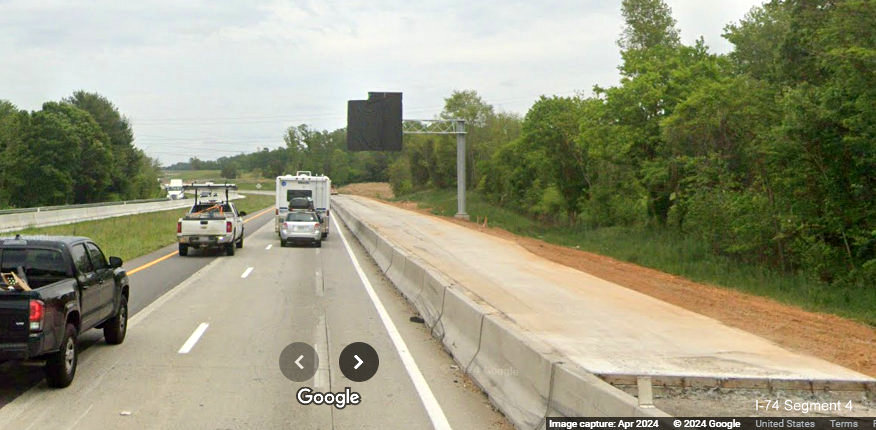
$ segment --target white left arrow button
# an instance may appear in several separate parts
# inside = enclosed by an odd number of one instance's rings
[[[304,366],[299,362],[304,358],[304,355],[300,355],[294,362],[298,368],[304,370]]]

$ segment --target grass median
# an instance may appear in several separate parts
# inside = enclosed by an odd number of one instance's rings
[[[467,195],[467,211],[473,220],[488,218],[489,226],[502,228],[516,234],[533,237],[552,243],[607,256],[683,277],[694,281],[712,284],[770,298],[808,310],[835,314],[876,326],[876,289],[841,288],[824,283],[799,273],[784,273],[760,266],[743,263],[712,253],[707,244],[673,231],[651,229],[646,227],[615,227],[597,228],[575,227],[545,223],[490,203],[477,192],[469,191]],[[436,215],[453,216],[457,211],[456,190],[426,190],[399,197],[394,200],[416,202],[420,208],[428,209]]]
[[[146,254],[176,242],[176,222],[189,209],[176,209],[164,211],[117,217],[57,226],[27,229],[9,234],[36,235],[72,235],[89,237],[101,247],[107,255],[119,256],[126,261]],[[274,204],[274,196],[260,195],[249,195],[245,198],[234,201],[239,210],[254,214]]]

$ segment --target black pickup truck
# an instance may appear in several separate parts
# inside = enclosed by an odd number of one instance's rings
[[[0,362],[15,360],[45,360],[46,378],[49,386],[61,388],[70,385],[75,375],[78,358],[77,337],[91,328],[102,328],[107,344],[121,344],[125,338],[127,325],[127,303],[129,295],[129,282],[119,257],[110,257],[108,261],[101,250],[93,241],[85,237],[17,236],[13,238],[0,238],[0,272],[13,272],[30,287],[30,292],[0,281]]]

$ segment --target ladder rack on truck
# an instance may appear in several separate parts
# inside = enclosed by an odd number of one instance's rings
[[[195,192],[195,205],[198,205],[200,195],[205,189],[210,195],[206,197],[219,197],[218,194],[213,190],[224,190],[224,200],[214,199],[208,199],[207,202],[226,202],[230,201],[229,190],[237,190],[238,188],[236,184],[230,184],[226,183],[222,184],[204,183],[200,184],[192,183],[191,184],[183,185],[183,190],[186,191],[191,190]]]

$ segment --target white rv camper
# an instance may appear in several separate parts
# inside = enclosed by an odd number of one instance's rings
[[[285,175],[276,177],[276,186],[275,231],[279,233],[280,227],[289,211],[289,201],[296,197],[306,197],[312,199],[314,211],[319,214],[323,239],[329,234],[331,182],[329,177],[321,175],[315,176],[309,171],[299,171],[294,175]]]

